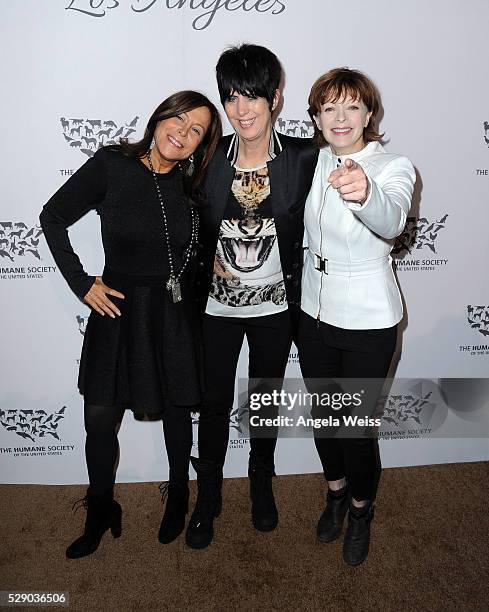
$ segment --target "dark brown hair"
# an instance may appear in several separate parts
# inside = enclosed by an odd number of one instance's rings
[[[327,143],[322,133],[317,126],[313,118],[321,112],[321,105],[327,102],[336,102],[348,96],[355,100],[361,100],[371,114],[368,124],[364,130],[363,135],[365,142],[380,141],[384,134],[378,133],[377,122],[380,105],[380,95],[374,83],[362,72],[344,67],[330,70],[316,80],[311,89],[308,101],[309,105],[308,112],[314,124],[314,141],[319,148],[324,147]]]
[[[194,153],[194,171],[189,180],[187,186],[191,192],[195,191],[202,182],[204,175],[222,134],[222,126],[218,110],[212,102],[205,96],[198,92],[190,90],[175,92],[163,101],[155,110],[148,121],[143,138],[136,142],[130,143],[125,139],[121,139],[119,146],[123,154],[129,157],[143,157],[148,153],[158,122],[167,119],[203,106],[209,109],[211,116],[211,121],[204,137]],[[186,171],[190,164],[187,160],[181,162]]]

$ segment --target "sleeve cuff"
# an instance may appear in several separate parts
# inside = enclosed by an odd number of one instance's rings
[[[72,285],[71,287],[73,291],[81,301],[84,301],[84,298],[92,286],[96,279],[96,277],[94,276],[87,275],[83,280]]]
[[[364,203],[361,204],[357,202],[353,202],[345,201],[344,202],[346,206],[349,210],[356,211],[364,210],[371,200],[372,196],[372,180],[367,175],[368,187],[368,194],[367,198]]]

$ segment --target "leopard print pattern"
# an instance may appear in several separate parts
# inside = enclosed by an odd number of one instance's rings
[[[237,307],[255,305],[259,305],[265,302],[272,302],[273,304],[280,305],[284,304],[286,300],[285,286],[283,281],[277,284],[272,284],[259,287],[255,287],[243,285],[238,281],[234,281],[220,278],[218,282],[213,282],[211,287],[210,296],[220,303],[232,307]]]

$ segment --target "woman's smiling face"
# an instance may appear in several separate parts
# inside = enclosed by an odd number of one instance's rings
[[[361,99],[354,99],[349,95],[335,102],[327,101],[322,104],[320,112],[314,118],[318,128],[321,132],[335,154],[340,155],[345,155],[357,152],[363,149],[365,145],[363,136],[364,130],[367,127],[371,114]]]
[[[233,128],[240,138],[247,141],[256,141],[269,134],[271,123],[271,114],[276,107],[279,99],[279,93],[277,89],[273,100],[271,110],[266,98],[262,97],[256,97],[243,95],[237,92],[231,92],[224,104],[225,112],[229,121]]]
[[[154,138],[158,156],[163,163],[173,164],[189,157],[195,150],[202,141],[209,126],[211,119],[210,110],[206,107],[202,106],[180,114],[174,117],[159,121],[155,129]]]

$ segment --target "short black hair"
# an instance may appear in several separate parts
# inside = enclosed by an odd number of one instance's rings
[[[221,55],[216,66],[216,74],[221,103],[224,104],[233,91],[243,95],[266,98],[271,109],[275,92],[279,88],[282,72],[282,67],[276,55],[265,47],[251,44],[244,44],[227,49]]]

